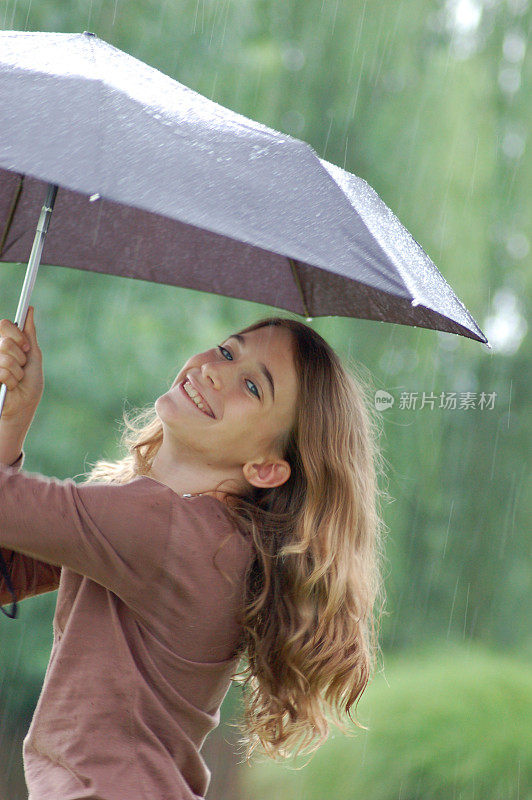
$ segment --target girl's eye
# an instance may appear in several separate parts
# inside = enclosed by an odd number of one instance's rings
[[[233,360],[232,355],[228,349],[221,346],[217,346],[222,355],[226,360]],[[246,378],[246,384],[250,385],[254,388],[249,391],[260,400],[260,394],[256,386],[253,382]],[[227,359],[225,353],[229,354],[229,359]]]
[[[250,390],[256,397],[260,399],[260,394],[257,388],[253,382],[248,379],[246,379],[246,383],[251,385],[253,387],[254,391]]]
[[[226,353],[228,353],[230,357],[230,359],[225,359],[228,360],[232,360],[232,356],[230,352],[225,348],[222,346],[218,346],[219,351],[221,352],[223,357],[225,358],[227,357],[223,354]]]

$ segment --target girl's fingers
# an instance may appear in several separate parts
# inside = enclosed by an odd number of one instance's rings
[[[0,368],[0,384],[5,384],[9,390],[13,390],[18,386],[19,382],[13,375],[10,371]]]
[[[30,340],[36,341],[36,333],[34,315],[34,307],[30,306],[28,310],[24,332]]]
[[[9,356],[17,361],[22,366],[26,365],[27,359],[26,352],[19,345],[9,338],[0,339],[0,356]]]
[[[0,380],[8,385],[9,378],[13,379],[18,383],[24,378],[24,371],[16,359],[12,355],[0,353]]]
[[[18,326],[16,325],[8,319],[0,319],[0,348],[3,339],[11,339],[20,347],[27,343],[30,343],[30,337],[23,331],[19,330]]]

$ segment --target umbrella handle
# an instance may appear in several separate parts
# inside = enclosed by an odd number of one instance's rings
[[[24,329],[30,300],[35,282],[46,235],[48,231],[50,220],[59,186],[50,183],[47,188],[47,192],[37,225],[35,236],[30,256],[14,322],[20,330]],[[4,406],[7,389],[6,384],[0,384],[0,418]]]

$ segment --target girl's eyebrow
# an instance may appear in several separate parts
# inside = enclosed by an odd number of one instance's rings
[[[275,399],[275,393],[274,382],[271,374],[267,367],[263,363],[259,363],[260,370],[266,378],[269,384],[272,396],[273,403]],[[233,334],[227,338],[230,339],[232,338],[237,340],[241,347],[245,347],[245,337],[241,334]]]

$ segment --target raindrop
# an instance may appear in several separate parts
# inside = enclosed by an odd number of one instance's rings
[[[529,5],[528,0],[507,0],[507,4],[510,10],[510,12],[516,16],[520,16],[524,14],[528,9]]]
[[[284,46],[282,53],[282,59],[286,69],[292,71],[298,71],[305,65],[305,56],[302,50],[299,48],[290,44]]]
[[[405,351],[404,355],[405,359],[405,367],[406,371],[413,371],[418,368],[419,362],[419,357],[417,351],[411,350],[411,349]]]
[[[403,353],[398,350],[392,350],[391,352],[385,351],[382,356],[379,363],[380,368],[389,375],[393,375],[402,371],[405,365],[405,361]]]
[[[405,75],[396,69],[383,74],[382,81],[383,88],[388,92],[393,93],[400,93],[406,88],[406,82]]]
[[[252,151],[253,151],[250,155],[250,159],[254,159],[259,158],[267,155],[269,151],[269,147],[262,147],[258,145],[253,145]]]
[[[451,502],[447,524],[446,532],[443,550],[442,557],[443,559],[445,556],[451,522],[452,515],[454,504],[454,498]]]
[[[506,157],[513,159],[517,159],[521,158],[525,150],[525,136],[515,130],[508,130],[504,136],[502,143],[502,149]]]
[[[515,63],[519,63],[523,60],[526,50],[526,41],[524,35],[518,30],[509,32],[505,35],[503,43],[503,53],[504,57],[508,62]]]
[[[508,236],[506,243],[506,248],[509,254],[514,258],[519,260],[525,258],[528,254],[530,250],[530,247],[528,239],[522,232],[514,232]]]
[[[32,0],[29,0],[28,6],[25,23],[24,26],[24,31],[28,31],[28,21],[30,14],[32,4]]]
[[[457,335],[446,332],[439,332],[439,344],[442,349],[448,351],[453,351],[457,349],[459,343]]]
[[[482,9],[479,3],[474,0],[450,0],[447,4],[447,9],[451,16],[453,27],[458,31],[462,33],[470,33],[476,30],[480,21]]]
[[[288,132],[296,136],[300,135],[303,131],[305,126],[305,117],[299,111],[292,109],[283,114],[281,121],[282,128]]]
[[[496,429],[494,445],[493,450],[491,470],[490,480],[493,480],[494,476],[495,468],[496,457],[498,448],[498,443],[500,431],[500,419]]]
[[[469,36],[471,35],[465,36],[461,35],[454,38],[451,44],[451,49],[455,58],[458,60],[466,60],[474,54],[477,48],[478,42],[477,37]]]
[[[452,622],[457,593],[459,580],[460,576],[458,576],[456,582],[452,603],[450,614],[447,634],[447,638],[449,638]]]
[[[477,390],[477,386],[478,384],[476,376],[465,366],[457,368],[454,372],[454,380],[453,391],[460,392],[473,392]]]
[[[90,26],[91,21],[92,9],[92,0],[90,0],[89,5],[89,11],[88,15],[87,26]],[[94,34],[88,31],[85,31],[89,36],[93,36]]]
[[[444,11],[445,17],[438,27],[446,29],[451,35],[451,40],[449,46],[449,52],[456,58],[462,60],[469,58],[476,50],[479,44],[478,29],[482,14],[482,4],[477,0],[447,0]]]
[[[467,592],[465,611],[464,616],[463,637],[465,640],[466,630],[467,616],[469,601],[470,587],[471,583],[468,583]]]
[[[333,122],[334,117],[334,113],[333,109],[328,109],[325,116],[329,116],[330,120],[327,134],[325,144],[323,150],[323,158],[325,158],[326,153],[329,139]]]
[[[508,94],[514,94],[520,87],[521,81],[521,77],[519,69],[512,67],[502,67],[499,73],[498,82],[502,91]]]
[[[486,335],[491,342],[494,352],[510,355],[517,351],[527,331],[527,324],[516,295],[511,289],[504,287],[496,292],[493,298],[492,305],[494,312],[487,318],[483,328]]]

